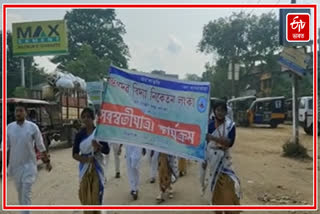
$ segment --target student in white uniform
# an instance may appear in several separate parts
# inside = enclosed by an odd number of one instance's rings
[[[148,150],[148,155],[147,153],[149,163],[150,165],[150,183],[155,183],[156,178],[158,171],[158,164],[159,152],[152,150]]]
[[[8,175],[13,178],[18,194],[19,205],[31,205],[31,191],[32,186],[36,179],[37,175],[37,163],[36,159],[35,146],[41,152],[42,160],[46,165],[46,170],[51,171],[52,167],[44,145],[41,133],[37,125],[36,124],[25,119],[26,117],[26,109],[23,103],[18,103],[15,109],[15,115],[16,121],[9,124],[7,128],[7,146],[9,162],[8,171]],[[20,213],[26,214],[30,213],[30,211],[23,211]]]
[[[114,157],[115,165],[115,178],[120,178],[120,160],[122,144],[109,143],[110,147],[110,150],[112,146],[112,148]],[[110,152],[108,156],[107,154],[105,157],[106,163],[106,170],[108,167],[110,156]]]
[[[128,145],[126,145],[126,158],[128,175],[129,183],[131,191],[130,193],[135,201],[136,200],[138,199],[138,195],[140,178],[139,171],[140,167],[140,163],[142,155],[145,155],[145,149],[143,149],[139,147]]]

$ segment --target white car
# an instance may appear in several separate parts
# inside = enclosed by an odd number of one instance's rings
[[[311,96],[300,97],[299,108],[299,125],[303,127],[305,132],[310,135],[314,134],[313,133],[313,97]],[[318,120],[318,128],[319,126],[319,118]],[[319,132],[318,130],[318,134],[319,136]]]

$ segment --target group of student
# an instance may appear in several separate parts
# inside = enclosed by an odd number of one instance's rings
[[[79,195],[81,203],[85,205],[93,205],[102,204],[102,200],[105,181],[106,180],[104,175],[109,163],[109,154],[112,147],[115,162],[115,178],[120,178],[120,157],[123,145],[98,141],[94,140],[95,132],[95,127],[94,122],[95,116],[93,110],[86,108],[81,112],[81,117],[83,125],[82,129],[78,132],[75,138],[75,142],[73,148],[73,158],[79,162],[79,168],[80,182]],[[160,202],[164,201],[164,192],[168,189],[170,198],[173,198],[172,183],[179,177],[179,166],[177,157],[160,153],[156,151],[146,149],[131,145],[125,145],[125,153],[127,172],[130,188],[130,193],[135,201],[138,199],[140,179],[140,168],[142,156],[148,155],[150,166],[150,183],[154,183],[157,177],[159,177],[160,194],[156,199]],[[180,176],[186,173],[186,167],[185,160],[181,158],[180,165]],[[105,166],[103,159],[105,156]],[[97,201],[92,201],[94,197]],[[87,181],[96,181],[90,183]]]
[[[216,103],[212,108],[212,114],[209,119],[206,149],[206,158],[205,162],[201,163],[200,172],[200,181],[204,196],[214,205],[240,205],[240,182],[232,168],[230,149],[234,144],[236,135],[236,127],[232,120],[227,116],[228,110],[226,103],[221,101]],[[173,156],[153,151],[149,151],[151,166],[151,177],[150,182],[153,184],[158,170],[160,193],[156,199],[160,202],[164,200],[164,194],[168,189],[170,198],[173,197],[172,183],[176,181],[179,176],[178,163],[177,158]],[[126,162],[130,187],[130,193],[135,201],[138,197],[140,174],[139,174],[141,158],[146,152],[144,149],[126,144]],[[122,146],[117,144],[111,144],[114,151],[115,159],[116,178],[120,177],[119,164],[119,156]],[[93,124],[94,115],[89,109],[84,109],[82,116],[83,124]],[[103,154],[103,146],[108,144],[100,141],[100,147],[96,146],[97,141],[93,141],[92,146],[94,154],[101,151]],[[238,213],[238,211],[225,211],[224,213],[232,214]],[[75,148],[82,143],[76,139]],[[87,118],[91,119],[89,123],[85,122]],[[78,133],[81,135],[86,128]],[[100,182],[102,186],[103,181],[101,178]],[[104,153],[109,154],[109,150]],[[81,154],[86,154],[84,150]],[[94,135],[94,131],[92,131],[92,136]],[[80,182],[80,190],[82,184]],[[219,211],[215,213],[223,213]],[[102,168],[101,165],[98,169]],[[87,189],[93,189],[92,187]]]
[[[232,168],[230,149],[235,144],[236,128],[232,120],[226,117],[228,110],[226,103],[221,101],[216,103],[212,108],[213,116],[209,116],[208,131],[206,138],[206,158],[204,162],[200,164],[200,179],[201,189],[205,197],[214,205],[240,205],[240,182]],[[76,135],[72,155],[75,160],[79,162],[79,176],[80,180],[79,193],[79,198],[82,205],[99,205],[103,204],[103,200],[105,180],[104,169],[105,156],[109,154],[111,146],[115,156],[116,179],[120,177],[120,161],[119,156],[123,147],[118,144],[111,144],[95,140],[94,112],[89,108],[85,108],[81,113],[81,118],[83,125],[81,129]],[[42,154],[42,159],[45,164],[48,171],[52,169],[49,157],[46,152],[39,128],[33,123],[25,119],[27,113],[24,105],[21,103],[16,106],[15,113],[16,121],[8,125],[7,130],[7,146],[10,156],[10,162],[8,171],[10,176],[14,178],[20,205],[31,205],[31,186],[35,181],[37,173],[37,167],[34,144]],[[179,178],[178,161],[177,157],[154,151],[148,151],[149,158],[151,165],[151,177],[150,182],[154,184],[158,172],[160,193],[157,199],[160,202],[164,200],[163,194],[169,190],[169,197],[173,198],[172,185]],[[132,145],[125,145],[125,153],[128,177],[130,186],[130,193],[135,201],[138,199],[139,189],[139,172],[141,157],[146,154],[146,150]],[[217,214],[238,214],[238,211],[216,211]],[[85,213],[100,213],[97,211],[85,211]],[[29,213],[29,211],[24,211],[25,214]]]

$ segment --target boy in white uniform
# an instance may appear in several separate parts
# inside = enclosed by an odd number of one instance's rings
[[[112,146],[112,148],[114,157],[115,165],[115,178],[120,178],[120,160],[122,144],[109,143],[110,147],[110,150]],[[106,169],[107,169],[110,157],[110,152],[109,154],[105,156],[106,164]]]
[[[35,146],[40,151],[42,156],[42,160],[46,165],[46,170],[51,171],[52,167],[44,145],[41,133],[37,125],[36,124],[25,119],[26,117],[26,108],[22,103],[18,103],[15,109],[15,115],[16,121],[9,124],[7,128],[7,146],[9,163],[8,170],[8,175],[14,179],[15,186],[18,193],[19,205],[31,205],[31,190],[32,186],[36,179],[37,175],[37,163],[35,150]],[[26,214],[30,214],[30,211],[23,211],[20,213]],[[2,157],[2,151],[1,154]]]
[[[139,173],[140,166],[140,162],[142,155],[145,155],[145,149],[143,149],[139,147],[128,145],[126,145],[126,155],[127,169],[129,182],[131,191],[130,193],[135,201],[136,200],[138,199],[138,195],[140,178],[140,171]]]

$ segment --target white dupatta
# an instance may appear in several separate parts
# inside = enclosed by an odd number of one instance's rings
[[[92,142],[94,139],[95,131],[97,130],[94,130],[92,134],[85,139],[80,143],[80,152],[82,156],[85,156],[94,157],[95,163],[99,177],[100,180],[103,184],[104,182],[104,171],[103,157],[101,153],[98,153],[94,154],[93,145],[92,147]],[[80,163],[79,168],[79,173],[80,183],[82,179],[89,167],[89,163]]]
[[[217,143],[213,141],[210,141],[207,146],[206,151],[206,157],[207,165],[205,173],[204,171],[203,194],[204,198],[208,200],[211,205],[212,201],[212,195],[214,191],[220,173],[224,173],[228,175],[234,182],[236,194],[240,199],[241,192],[240,187],[240,182],[233,170],[232,167],[231,157],[229,149],[225,150],[219,149]],[[229,133],[235,125],[230,119],[226,118],[225,122],[217,128],[211,135],[215,137],[223,137],[228,138]]]

